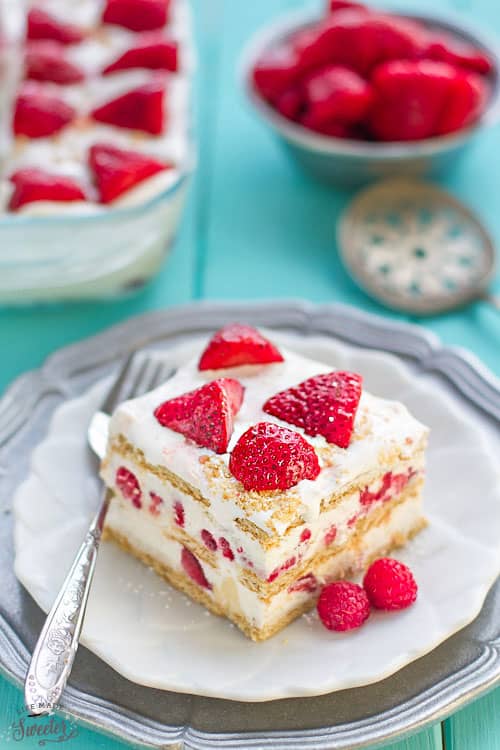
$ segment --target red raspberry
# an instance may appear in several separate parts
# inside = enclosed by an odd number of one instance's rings
[[[333,526],[330,526],[325,535],[324,540],[325,546],[328,546],[334,542],[337,535],[337,529],[336,525],[331,525]]]
[[[203,569],[200,563],[193,553],[183,546],[181,556],[181,564],[186,574],[196,583],[203,588],[212,589],[212,585],[208,581],[205,576]]]
[[[130,500],[135,507],[140,508],[142,507],[141,497],[142,495],[139,482],[136,476],[124,466],[120,466],[117,470],[115,480],[117,486],[124,498]]]
[[[300,578],[288,587],[288,593],[305,592],[310,593],[314,593],[318,587],[318,583],[316,577],[311,573],[310,573]]]
[[[300,538],[300,542],[303,543],[307,542],[311,537],[311,533],[310,529],[305,528],[301,534]]]
[[[217,542],[212,534],[206,529],[202,529],[201,533],[201,537],[206,547],[212,551],[215,551],[217,548]]]
[[[149,508],[150,513],[154,516],[158,516],[160,513],[159,507],[163,504],[163,499],[157,494],[153,492],[149,492],[151,501]]]
[[[345,631],[360,627],[368,619],[370,612],[370,606],[368,598],[362,587],[357,584],[346,581],[339,581],[326,585],[322,590],[317,605],[317,610],[322,623],[327,629],[337,631]]]
[[[406,565],[392,558],[380,558],[371,565],[364,577],[363,586],[373,607],[385,610],[400,610],[408,607],[416,600],[418,587],[410,570]]]
[[[219,544],[222,551],[223,556],[231,561],[235,560],[234,559],[234,554],[228,541],[228,540],[223,537],[219,537]]]
[[[185,511],[183,505],[178,500],[174,504],[174,519],[176,524],[181,527],[184,527],[185,523]]]

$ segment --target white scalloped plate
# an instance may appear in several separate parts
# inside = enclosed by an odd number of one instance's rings
[[[141,684],[162,689],[244,701],[259,701],[320,694],[379,681],[426,653],[477,617],[488,590],[500,572],[500,479],[485,438],[452,398],[421,375],[418,379],[394,356],[372,351],[365,351],[320,338],[306,339],[275,335],[276,340],[336,367],[353,369],[364,374],[367,388],[378,395],[403,401],[431,429],[425,502],[430,525],[398,556],[410,565],[419,583],[418,603],[402,613],[373,615],[363,628],[342,635],[326,632],[313,614],[304,616],[273,638],[259,645],[249,641],[229,622],[213,616],[171,588],[147,568],[109,543],[102,546],[81,642],[127,678]],[[47,436],[34,452],[30,477],[20,486],[15,499],[16,575],[40,606],[47,612],[81,541],[95,503],[96,491],[86,460],[85,431],[91,415],[98,406],[104,389],[102,382],[86,394],[61,406],[55,414]],[[182,361],[187,348],[168,351],[173,363]]]

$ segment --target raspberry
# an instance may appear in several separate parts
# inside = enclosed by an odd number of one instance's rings
[[[264,491],[269,490],[285,490],[297,484],[304,479],[314,480],[321,471],[315,449],[299,433],[273,423],[261,422],[251,427],[240,437],[231,454],[229,464],[230,471],[243,485],[246,490]]]
[[[302,531],[300,538],[300,542],[303,543],[307,542],[311,537],[311,531],[307,528]]]
[[[325,535],[324,540],[325,546],[328,546],[333,543],[337,535],[337,529],[336,525],[332,525],[327,531]]]
[[[196,583],[203,588],[212,589],[212,585],[208,581],[205,576],[203,569],[200,563],[193,553],[189,551],[186,547],[183,547],[181,555],[181,564],[186,574]]]
[[[372,606],[378,609],[389,610],[400,610],[408,607],[416,600],[418,588],[412,573],[406,565],[392,558],[380,558],[371,565],[365,575],[363,585]]]
[[[151,502],[148,509],[153,516],[158,516],[160,513],[159,506],[163,504],[163,499],[157,494],[153,492],[149,492],[150,496]]]
[[[230,324],[217,331],[212,337],[200,358],[198,367],[200,371],[220,369],[251,364],[265,364],[283,361],[283,357],[274,345],[264,337],[254,328],[250,326],[237,324]]]
[[[173,506],[174,510],[174,520],[177,525],[183,528],[185,524],[185,511],[183,505],[178,501],[176,501]]]
[[[123,497],[131,501],[136,508],[141,508],[142,504],[141,499],[142,495],[139,482],[136,476],[129,470],[126,467],[122,466],[117,469],[115,478],[115,482]]]
[[[201,534],[201,538],[205,545],[209,550],[214,551],[217,549],[217,542],[211,533],[207,529],[202,529]]]
[[[204,385],[199,388],[169,400],[159,405],[153,414],[161,425],[182,434],[195,442],[198,446],[208,448],[219,454],[226,452],[233,430],[233,423],[234,417],[241,405],[244,389],[238,381],[227,378],[220,378]]]
[[[296,386],[277,393],[266,401],[263,407],[264,411],[291,424],[302,427],[307,434],[313,436],[320,434],[329,442],[343,448],[348,447],[354,427],[354,422],[361,394],[362,384],[362,377],[356,373],[336,371],[309,378]]]
[[[288,559],[280,566],[273,570],[266,580],[270,583],[277,579],[280,574],[288,570],[295,565],[297,561],[295,556],[293,556]]]
[[[219,544],[222,551],[223,556],[231,561],[234,560],[234,554],[228,541],[228,540],[223,537],[219,537]]]
[[[288,593],[302,592],[313,593],[317,590],[318,584],[316,577],[311,573],[310,573],[300,578],[288,587]]]
[[[346,581],[339,581],[323,586],[317,605],[317,610],[322,623],[327,629],[335,631],[345,631],[360,627],[368,618],[370,613],[370,604],[366,593],[360,585]]]

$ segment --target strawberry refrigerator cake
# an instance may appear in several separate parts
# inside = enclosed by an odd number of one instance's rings
[[[360,573],[374,558],[404,544],[425,525],[421,504],[427,431],[400,403],[376,397],[364,390],[361,374],[337,370],[276,346],[255,329],[235,323],[217,331],[200,354],[180,367],[173,377],[148,395],[123,403],[111,417],[108,446],[101,473],[112,494],[104,535],[157,571],[165,579],[216,614],[229,618],[254,640],[266,640],[315,604],[322,584]]]
[[[2,177],[0,197],[2,211],[39,215],[101,213],[109,208],[142,204],[174,184],[189,162],[189,84],[191,67],[190,26],[188,9],[184,0],[35,0],[9,10],[11,35],[15,41],[9,61],[7,109],[2,135]]]

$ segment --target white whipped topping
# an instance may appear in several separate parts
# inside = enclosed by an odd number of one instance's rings
[[[244,402],[234,421],[234,430],[229,447],[229,452],[246,429],[260,421],[274,422],[298,431],[329,460],[330,466],[325,466],[315,481],[305,480],[273,500],[271,511],[248,511],[247,517],[268,533],[273,533],[269,526],[270,515],[291,496],[300,498],[300,516],[305,523],[315,523],[320,515],[321,500],[342,491],[362,475],[374,471],[385,472],[390,456],[398,455],[401,461],[410,460],[427,433],[427,429],[413,417],[402,404],[378,398],[363,390],[355,424],[355,436],[346,450],[330,444],[321,436],[309,437],[299,428],[285,423],[263,412],[262,407],[267,398],[312,376],[331,371],[331,367],[283,349],[284,362],[218,371],[200,372],[197,368],[198,356],[182,367],[171,379],[154,391],[140,398],[123,403],[113,415],[110,425],[110,438],[123,434],[131,444],[141,449],[150,464],[164,466],[201,492],[211,503],[210,513],[226,528],[230,528],[234,519],[245,515],[238,501],[245,493],[237,479],[229,478],[231,492],[228,498],[227,482],[209,481],[200,458],[215,455],[185,439],[182,435],[160,425],[152,414],[156,407],[164,401],[194,389],[217,377],[234,377],[245,386]],[[273,518],[274,533],[283,536],[288,526],[286,519],[281,523]],[[217,458],[227,466],[230,457],[227,453]]]

